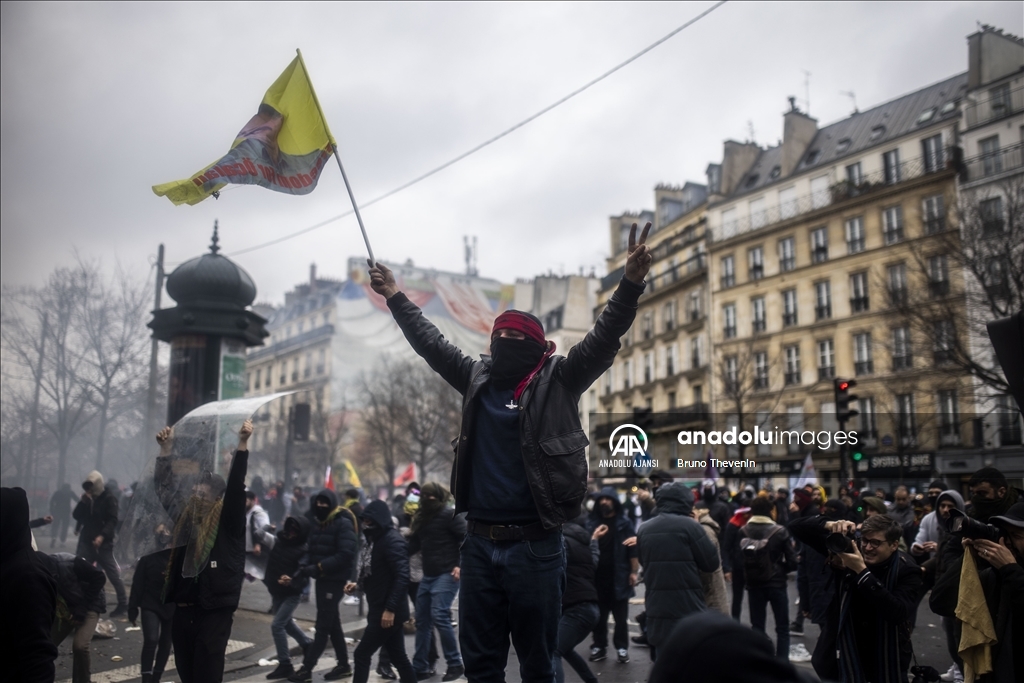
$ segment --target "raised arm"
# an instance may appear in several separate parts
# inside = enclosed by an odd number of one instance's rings
[[[245,486],[244,482],[247,472],[248,449],[247,442],[253,431],[253,426],[251,420],[246,420],[239,431],[239,441],[237,450],[232,460],[226,485],[221,516],[221,528],[226,533],[237,538],[246,534],[245,517]]]
[[[370,268],[371,288],[377,293],[385,297],[387,304],[395,319],[414,351],[424,359],[432,369],[460,393],[464,394],[469,385],[474,365],[478,362],[464,355],[459,348],[447,341],[435,325],[430,322],[416,305],[411,302],[405,294],[399,291],[392,271],[379,262]]]

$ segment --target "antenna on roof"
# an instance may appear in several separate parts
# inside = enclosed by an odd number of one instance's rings
[[[473,236],[471,242],[469,236],[464,236],[464,251],[466,267],[466,276],[478,276],[478,271],[476,263],[477,249],[477,237]]]
[[[804,70],[803,72],[805,76],[805,99],[806,115],[810,117],[810,102],[809,98],[810,88],[810,82],[811,72]]]
[[[858,109],[856,104],[855,95],[854,91],[840,91],[839,94],[849,97],[851,100],[853,108],[852,114],[858,113]]]
[[[748,128],[748,134],[750,142],[756,144],[755,130],[753,125],[752,120],[748,120],[747,124]]]

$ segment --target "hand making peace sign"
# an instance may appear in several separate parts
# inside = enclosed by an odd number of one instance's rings
[[[631,227],[627,251],[628,255],[625,266],[625,278],[638,285],[643,285],[653,261],[653,256],[651,250],[645,243],[652,225],[649,221],[643,229],[638,242],[636,238],[637,224],[633,223]]]

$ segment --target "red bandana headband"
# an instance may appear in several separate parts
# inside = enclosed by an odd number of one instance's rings
[[[525,389],[540,370],[548,358],[554,353],[556,346],[554,342],[546,340],[541,325],[530,317],[518,311],[505,311],[496,318],[492,330],[492,339],[494,334],[502,329],[509,329],[516,330],[524,334],[527,338],[535,341],[545,347],[545,351],[539,363],[517,386],[514,392],[514,400],[518,401]]]

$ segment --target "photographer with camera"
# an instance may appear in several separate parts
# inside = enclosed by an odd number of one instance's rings
[[[935,613],[948,617],[956,617],[962,630],[959,653],[963,660],[965,678],[985,683],[1007,683],[1020,680],[1024,674],[1024,502],[1017,502],[1005,514],[989,516],[987,524],[963,515],[951,514],[949,528],[952,538],[946,545],[957,544],[965,551],[937,581],[931,595],[930,606]],[[977,609],[983,603],[987,610]]]
[[[897,549],[903,533],[900,525],[887,515],[877,515],[865,520],[857,537],[855,523],[844,520],[830,520],[823,516],[800,519],[790,522],[789,529],[794,538],[829,558],[829,564],[834,572],[833,592],[812,661],[815,672],[822,678],[870,683],[893,683],[906,681],[912,655],[910,619],[923,589],[920,569],[909,556]]]

